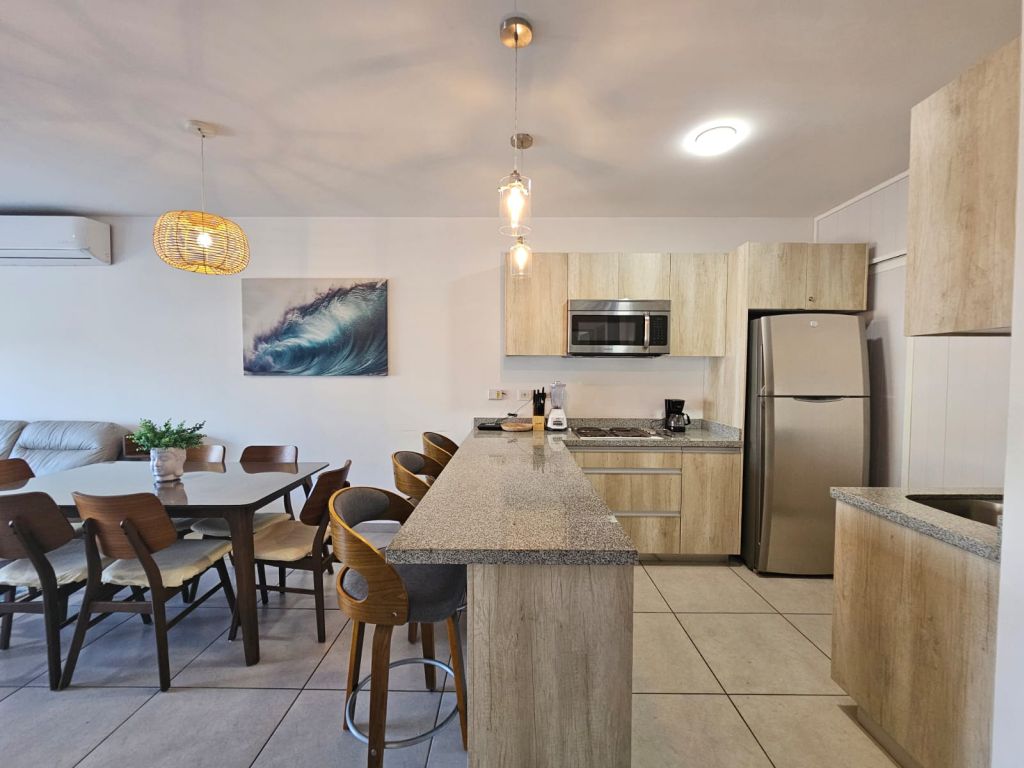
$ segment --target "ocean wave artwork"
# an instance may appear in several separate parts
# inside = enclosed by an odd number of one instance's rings
[[[243,370],[246,375],[269,376],[381,376],[388,374],[387,279],[355,279],[251,278],[242,280],[243,338]]]

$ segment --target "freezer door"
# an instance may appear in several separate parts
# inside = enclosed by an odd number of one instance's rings
[[[866,340],[862,318],[855,315],[807,313],[766,317],[759,320],[764,370],[762,394],[778,396],[865,396],[869,395]]]
[[[763,457],[761,487],[762,498],[758,569],[783,574],[831,574],[833,570],[835,503],[829,494],[832,486],[863,486],[867,484],[869,438],[869,398],[814,399],[763,397],[758,399],[763,412]]]

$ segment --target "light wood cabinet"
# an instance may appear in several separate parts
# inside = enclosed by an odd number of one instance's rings
[[[912,109],[911,126],[905,331],[907,336],[988,332],[1010,332],[1015,231],[1019,109],[1020,39],[1003,47]]]
[[[568,299],[585,299],[596,300],[619,298],[619,253],[568,253]]]
[[[682,356],[720,356],[725,354],[728,263],[728,253],[673,253],[670,257],[670,285],[669,294],[672,300],[671,355]]]
[[[567,253],[533,253],[531,261],[531,274],[525,278],[512,278],[509,274],[508,255],[505,260],[505,355],[565,355],[567,350]]]
[[[868,251],[867,244],[749,243],[746,256],[748,309],[791,310],[833,310],[862,311],[866,309]]]
[[[649,451],[635,450],[601,451],[574,450],[572,454],[596,490],[614,514],[640,552],[662,554],[723,555],[740,553],[741,477],[742,457],[740,451]]]
[[[680,519],[680,551],[695,554],[731,554],[740,552],[741,529],[742,454],[737,452],[695,452],[682,454],[682,501]]]

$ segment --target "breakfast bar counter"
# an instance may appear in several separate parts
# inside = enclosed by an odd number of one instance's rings
[[[471,768],[513,766],[585,766],[619,768],[630,764],[633,572],[638,552],[558,437],[540,432],[513,433],[473,431],[385,551],[388,562],[408,564],[466,564],[468,571],[468,660],[469,764]]]

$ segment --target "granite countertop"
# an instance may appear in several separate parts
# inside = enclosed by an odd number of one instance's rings
[[[908,499],[907,495],[931,495],[958,498],[1002,495],[1002,489],[995,488],[939,489],[913,489],[888,487],[872,488],[840,488],[830,490],[833,498],[992,561],[1000,561],[1000,530],[995,526],[960,517]]]
[[[661,429],[661,419],[637,418],[569,418],[569,430],[562,432],[546,432],[547,435],[559,436],[565,446],[571,449],[583,448],[606,449],[637,448],[650,450],[711,448],[716,449],[742,448],[741,429],[703,419],[694,419],[684,433],[674,433]],[[640,438],[579,438],[573,430],[577,427],[634,427],[656,431],[660,439]],[[476,418],[473,425],[483,422],[494,422],[495,418]]]
[[[634,546],[566,448],[560,435],[553,433],[478,432],[475,428],[385,551],[388,562],[410,564],[634,564],[638,559]]]

